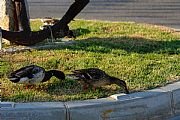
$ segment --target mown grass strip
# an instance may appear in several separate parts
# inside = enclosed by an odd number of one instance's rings
[[[84,68],[97,67],[102,69],[111,75],[117,77],[126,81],[131,92],[142,91],[166,85],[166,84],[180,79],[180,38],[179,34],[172,30],[172,29],[160,26],[123,22],[111,22],[95,21],[77,20],[70,23],[70,28],[73,30],[77,37],[74,44],[62,45],[56,47],[43,50],[35,50],[11,54],[1,55],[0,64],[0,81],[5,89],[5,92],[3,96],[3,100],[8,101],[24,102],[35,101],[57,101],[80,100],[104,97],[117,93],[122,92],[122,89],[114,85],[102,87],[93,92],[93,90],[83,91],[81,84],[75,81],[68,79],[64,81],[60,81],[55,78],[53,78],[49,81],[45,83],[37,85],[29,89],[25,89],[23,85],[14,84],[8,81],[7,77],[10,72],[26,65],[33,64],[39,65],[43,67],[47,70],[52,69],[58,69],[70,74],[71,70]],[[32,20],[31,25],[33,30],[39,30],[39,26],[43,24],[38,20]]]

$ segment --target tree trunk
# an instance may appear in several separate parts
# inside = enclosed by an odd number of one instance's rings
[[[14,13],[14,8],[12,0],[0,0],[0,25],[2,28],[2,29],[10,31],[14,31],[15,29]],[[4,39],[3,38],[3,42],[6,42],[4,43],[9,44],[9,41],[8,41]]]
[[[49,29],[45,29],[40,31],[34,32],[30,31],[23,31],[15,32],[4,30],[2,30],[2,37],[9,40],[10,41],[20,45],[26,45],[26,46],[35,44],[44,40],[50,36],[52,31],[54,37],[58,36],[59,38],[59,35],[55,34],[58,32],[56,31],[62,30],[62,32],[63,32],[61,37],[62,37],[66,36],[68,31],[66,30],[69,30],[67,24],[70,23],[71,19],[72,21],[76,15],[88,4],[89,0],[75,0],[75,2],[73,3],[65,14],[59,22],[58,22]],[[22,10],[23,14],[25,14],[24,11],[23,12]],[[24,0],[20,0],[22,1]]]
[[[18,23],[19,30],[24,31],[28,31],[26,32],[30,31],[29,32],[31,31],[29,17],[29,13],[28,9],[27,0],[15,0],[14,4],[15,2],[15,10]]]
[[[17,15],[16,4],[17,3],[13,2],[14,10],[14,27],[15,25],[14,31],[19,31],[19,24]]]

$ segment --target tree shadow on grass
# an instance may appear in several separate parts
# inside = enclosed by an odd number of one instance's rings
[[[83,51],[101,53],[112,53],[112,51],[123,50],[129,53],[133,52],[134,53],[146,54],[147,53],[157,53],[174,54],[179,54],[180,52],[180,40],[163,41],[159,41],[155,40],[147,39],[140,37],[131,37],[121,36],[123,37],[111,38],[90,38],[82,40],[76,41],[75,43],[67,45],[63,45],[47,49],[67,49],[77,51]]]
[[[87,29],[81,28],[76,28],[78,29],[74,29],[72,30],[76,37],[83,35],[89,34],[91,31]]]
[[[128,53],[138,53],[142,54],[151,53],[155,53],[174,54],[179,54],[180,52],[180,41],[179,39],[169,40],[170,41],[166,40],[167,41],[152,39],[147,39],[143,37],[135,36],[122,36],[120,37],[111,37],[103,38],[95,37],[89,38],[82,40],[76,40],[75,42],[68,44],[59,44],[49,45],[49,43],[47,47],[44,46],[44,44],[42,45],[37,44],[35,48],[35,49],[52,50],[67,49],[77,51],[83,51],[101,53],[111,53],[119,50],[121,51],[123,50]],[[91,31],[87,29],[81,28],[80,28],[72,30],[77,37],[83,35],[90,34]],[[25,49],[19,50],[22,51],[27,49]],[[17,50],[16,50],[17,52],[19,51]]]

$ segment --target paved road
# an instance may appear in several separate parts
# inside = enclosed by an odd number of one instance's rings
[[[180,29],[180,0],[91,0],[91,1],[88,5],[76,18],[87,19],[95,19],[113,21],[129,21],[142,22],[155,24],[164,25]],[[70,5],[74,0],[28,0],[28,1],[30,8],[30,14],[31,18],[53,17],[62,17]]]
[[[180,120],[180,116],[176,116],[168,119],[166,120]]]

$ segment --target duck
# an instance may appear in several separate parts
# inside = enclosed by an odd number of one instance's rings
[[[42,67],[35,65],[28,65],[30,66],[26,66],[19,69],[11,73],[8,78],[11,82],[16,83],[22,84],[33,85],[39,83],[45,82],[51,79],[52,76],[54,76],[59,79],[64,80],[65,78],[65,74],[61,71],[57,70],[53,70],[45,71],[46,70]]]
[[[94,88],[95,88],[107,85],[114,84],[115,84],[124,88],[126,94],[129,94],[129,91],[127,87],[126,82],[120,79],[109,75],[104,71],[98,68],[89,68],[85,69],[80,69],[72,71],[71,70],[72,74],[67,74],[66,76],[71,79],[73,79],[79,81],[81,81],[79,82],[85,84],[84,88],[86,86],[90,86]]]
[[[59,20],[54,18],[48,17],[44,17],[46,18],[41,19],[41,23],[42,21],[44,25],[53,25],[57,23],[58,21],[59,23]]]
[[[55,19],[50,17],[46,17],[42,19],[41,18],[41,22],[44,24],[41,26],[40,27],[41,30],[46,29],[47,29],[52,26],[58,22],[60,21],[57,19]]]
[[[40,30],[48,29],[52,29],[50,28],[55,24],[59,22],[59,20],[54,18],[48,17],[44,17],[46,18],[41,19],[41,21],[43,24],[44,25],[40,26]],[[66,36],[68,38],[76,38],[76,37],[73,32],[73,31],[69,29],[69,28],[67,24],[62,32],[62,30],[57,31],[56,33],[57,35],[53,37],[57,38],[61,38],[61,36]]]

